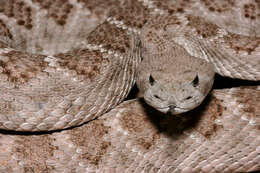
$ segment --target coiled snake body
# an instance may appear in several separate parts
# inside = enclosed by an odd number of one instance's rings
[[[141,93],[147,103],[161,112],[168,112],[175,114],[186,112],[200,105],[211,89],[215,73],[225,76],[256,81],[260,81],[260,34],[259,25],[260,4],[257,0],[245,1],[201,1],[189,0],[185,1],[129,0],[119,1],[49,0],[0,0],[0,129],[23,131],[45,131],[63,129],[90,122],[81,127],[49,134],[24,136],[20,135],[2,134],[1,139],[0,171],[5,172],[246,172],[260,170],[259,105],[259,87],[226,89],[213,91],[209,99],[197,109],[177,117],[173,115],[163,115],[152,108],[137,100],[125,102],[107,114],[103,115],[122,101],[126,97],[136,80]]]

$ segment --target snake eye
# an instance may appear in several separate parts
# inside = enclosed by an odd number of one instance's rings
[[[193,97],[191,96],[186,97],[188,98],[184,98],[187,100],[191,99]]]
[[[155,98],[159,99],[161,98],[157,95],[154,95]]]
[[[197,74],[196,76],[192,82],[192,85],[195,87],[197,87],[199,83],[199,78]]]
[[[151,86],[153,86],[155,82],[154,78],[150,75],[149,78],[149,82]]]

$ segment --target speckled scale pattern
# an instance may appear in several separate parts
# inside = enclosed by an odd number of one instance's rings
[[[40,135],[13,135],[8,132],[0,133],[0,172],[144,172],[206,172],[246,172],[260,170],[259,133],[259,86],[255,87],[215,90],[209,99],[199,108],[186,114],[182,117],[163,116],[139,100],[132,100],[124,103],[105,115],[101,116],[122,101],[128,94],[135,80],[135,70],[140,60],[137,55],[140,55],[140,42],[137,36],[146,27],[160,35],[159,30],[170,29],[175,32],[164,35],[165,39],[177,43],[193,56],[202,58],[214,64],[217,72],[222,75],[231,77],[254,80],[260,80],[259,59],[259,0],[202,1],[188,0],[178,1],[166,0],[127,0],[123,1],[111,0],[106,1],[84,0],[34,0],[0,0],[0,64],[1,68],[0,128],[22,131],[41,131],[67,128],[91,121],[85,125],[72,129]],[[20,67],[33,63],[37,70],[32,72],[25,67],[14,72],[15,63],[11,54],[20,53],[24,58],[15,60]],[[241,8],[235,11],[233,6]],[[224,56],[218,52],[225,52]]]
[[[103,48],[109,50],[116,50],[121,54],[123,54],[127,52],[130,48],[131,38],[130,34],[129,34],[122,29],[118,27],[107,22],[104,22],[104,23],[95,29],[95,32],[90,34],[88,38],[88,41],[96,45],[102,45]]]
[[[68,69],[70,71],[74,71],[80,76],[84,79],[88,79],[92,80],[102,72],[104,67],[110,64],[110,59],[104,58],[103,57],[102,53],[98,51],[92,51],[85,49],[78,49],[66,53],[62,53],[54,55],[59,59],[57,63],[58,63],[60,67]]]
[[[7,58],[8,59],[4,59],[4,58],[0,60],[1,73],[2,77],[6,77],[7,81],[11,83],[14,83],[19,89],[19,86],[27,82],[31,79],[37,76],[35,75],[40,72],[44,73],[43,69],[45,69],[48,64],[46,63],[48,62],[44,62],[44,58],[45,56],[34,55],[26,54],[21,54],[21,52],[20,51],[12,50],[7,53],[3,53],[1,54],[2,56]]]
[[[11,35],[10,31],[7,27],[5,23],[1,20],[0,19],[1,31],[1,36],[6,37],[10,39],[12,39],[13,36]]]
[[[37,131],[52,130],[71,127],[91,120],[101,115],[105,112],[109,110],[123,100],[129,92],[134,82],[135,70],[138,60],[138,50],[136,42],[125,29],[120,28],[115,24],[106,22],[106,24],[100,25],[100,29],[92,31],[93,25],[97,26],[108,15],[108,11],[104,11],[103,14],[96,14],[95,8],[88,9],[84,6],[84,2],[56,1],[36,1],[32,3],[25,1],[1,1],[4,7],[0,14],[3,28],[1,40],[4,48],[0,50],[1,73],[0,77],[1,83],[1,104],[0,112],[1,118],[0,128],[5,129],[23,131]],[[27,28],[15,22],[19,19],[13,18],[20,15],[8,16],[6,10],[10,6],[16,6],[16,4],[21,4],[31,9],[33,28]],[[66,17],[62,17],[64,22],[59,22],[61,13],[66,13]],[[110,8],[114,8],[117,3],[112,1]],[[91,24],[85,28],[86,23]],[[72,10],[64,10],[68,7]],[[54,11],[57,16],[53,17]],[[71,24],[65,23],[72,22]],[[120,33],[119,37],[116,36]]]
[[[70,1],[63,0],[45,1],[41,0],[37,0],[34,2],[39,3],[40,7],[40,8],[47,9],[49,18],[50,17],[53,18],[58,25],[65,25],[67,20],[67,18],[73,7],[73,5],[68,2]]]
[[[127,26],[127,27],[140,29],[147,21],[149,17],[149,11],[150,13],[151,9],[149,9],[140,1],[125,0],[124,2],[123,0],[117,8],[112,8],[108,15],[110,17],[111,17],[116,20],[121,21]]]
[[[220,172],[222,173],[255,171],[260,169],[259,160],[260,153],[259,148],[260,141],[259,134],[259,128],[260,118],[258,114],[259,110],[259,87],[238,88],[215,90],[209,98],[208,102],[202,105],[202,109],[197,109],[186,114],[181,117],[167,116],[163,116],[159,113],[150,109],[148,106],[144,106],[142,101],[138,100],[127,101],[103,116],[99,119],[77,128],[60,132],[56,132],[51,134],[23,136],[15,135],[0,135],[1,142],[0,149],[2,158],[0,157],[1,162],[0,172],[61,172],[105,172],[109,173],[132,172],[158,172],[173,173],[171,172],[195,173],[199,172],[206,173],[213,173]],[[210,124],[207,129],[205,124]]]
[[[203,0],[201,1],[206,7],[207,5],[208,10],[210,10],[210,11],[219,13],[227,11],[233,8],[231,7],[234,6],[236,3],[236,1],[234,0],[221,1],[213,0],[214,1],[207,0]]]
[[[0,6],[0,12],[4,13],[4,14],[10,18],[14,18],[15,19],[17,24],[21,26],[23,26],[30,30],[33,26],[32,21],[32,16],[31,12],[32,12],[30,7],[23,2],[25,1],[17,1],[10,0],[6,1],[1,1]]]
[[[235,1],[229,5],[228,1],[217,1],[218,5],[222,3],[226,10],[220,11],[212,11],[208,9],[209,4],[205,3],[193,2],[191,7],[186,9],[185,13],[178,12],[174,15],[168,15],[167,11],[165,15],[161,15],[153,18],[145,25],[141,35],[145,35],[150,34],[152,39],[159,38],[165,38],[152,41],[156,44],[162,45],[162,39],[164,45],[176,43],[182,46],[191,55],[195,57],[201,58],[212,63],[214,66],[217,73],[234,78],[238,78],[254,80],[259,80],[260,75],[259,56],[260,45],[259,38],[259,20],[254,20],[246,18],[243,14],[243,10],[239,11],[232,8],[232,4],[241,10],[247,2]],[[257,4],[257,1],[249,1],[253,4]],[[259,10],[256,6],[255,10]]]
[[[197,5],[198,9],[196,13],[200,16],[199,14],[205,14],[203,13],[199,13],[203,11],[199,11],[202,10],[209,13],[210,14],[204,17],[214,20],[214,16],[218,16],[215,21],[215,23],[221,26],[224,26],[228,31],[233,32],[237,34],[250,35],[259,36],[259,30],[258,32],[257,27],[259,24],[259,1],[257,0],[241,1],[232,0],[230,1],[202,1],[202,4],[198,3]],[[238,8],[233,8],[234,6]],[[230,21],[229,23],[228,25],[228,21]],[[238,9],[240,10],[235,10]]]
[[[162,9],[166,11],[170,14],[183,13],[187,11],[192,7],[194,2],[196,1],[192,0],[182,0],[170,1],[166,0],[166,1],[165,1],[156,0],[152,1],[156,7],[159,7],[157,8]]]

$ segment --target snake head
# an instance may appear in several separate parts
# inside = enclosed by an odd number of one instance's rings
[[[159,111],[165,113],[178,114],[186,112],[195,108],[200,105],[211,89],[213,84],[214,78],[214,69],[212,65],[204,60],[197,58],[189,56],[178,58],[173,57],[169,56],[164,57],[162,56],[151,56],[143,60],[138,68],[137,79],[137,85],[143,96],[146,103],[153,107]]]

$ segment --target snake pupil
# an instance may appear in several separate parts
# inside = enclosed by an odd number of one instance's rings
[[[199,79],[197,74],[196,76],[192,82],[193,86],[196,87],[197,87],[199,83]]]
[[[149,78],[149,82],[151,86],[153,86],[155,82],[154,78],[150,75]]]

